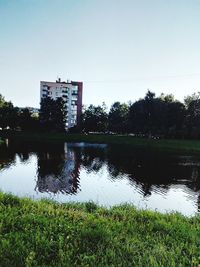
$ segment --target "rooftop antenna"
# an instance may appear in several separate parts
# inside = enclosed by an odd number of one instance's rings
[[[61,81],[61,79],[58,75],[57,78],[56,82],[60,83]]]

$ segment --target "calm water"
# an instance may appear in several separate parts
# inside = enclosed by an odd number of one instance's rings
[[[0,190],[4,192],[10,192],[19,196],[30,196],[36,199],[44,197],[53,199],[60,202],[77,201],[94,201],[101,205],[110,206],[127,202],[131,203],[140,208],[146,208],[163,212],[170,211],[178,211],[186,215],[192,215],[200,211],[200,157],[193,156],[188,154],[177,155],[166,153],[160,153],[147,150],[135,149],[119,145],[115,146],[99,145],[79,143],[45,143],[12,143],[8,141],[5,145],[0,146]]]

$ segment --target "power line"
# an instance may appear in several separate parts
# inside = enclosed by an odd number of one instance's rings
[[[130,80],[86,80],[83,82],[88,83],[134,83],[136,81],[140,81],[160,79],[180,78],[184,78],[190,77],[199,76],[200,79],[200,73],[194,73],[192,74],[185,74],[175,75],[159,76],[144,77],[138,78],[140,77],[134,78],[134,77]]]

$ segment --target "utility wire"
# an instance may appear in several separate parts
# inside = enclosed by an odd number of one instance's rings
[[[140,81],[160,79],[182,78],[186,77],[184,78],[190,77],[199,76],[200,79],[200,73],[194,73],[192,74],[184,74],[176,75],[160,76],[156,76],[136,78],[133,77],[131,80],[86,80],[83,82],[88,83],[134,83],[136,81]]]

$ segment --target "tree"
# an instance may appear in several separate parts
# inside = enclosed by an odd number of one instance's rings
[[[200,136],[200,93],[197,94],[193,94],[192,96],[188,96],[184,99],[186,107],[185,128],[186,127],[187,136],[191,138],[199,138]]]
[[[174,95],[173,94],[169,94],[165,95],[163,92],[159,98],[164,101],[168,103],[171,103],[175,101]]]
[[[156,98],[154,93],[148,91],[144,99],[141,99],[132,104],[130,108],[130,114],[131,130],[133,133],[142,134],[149,136],[156,135],[170,137],[178,137],[183,135],[183,130],[185,114],[185,106],[181,103],[179,101],[175,100],[173,95],[167,95],[161,94],[161,97]]]
[[[42,98],[40,113],[40,122],[43,130],[48,131],[57,131],[61,132],[65,131],[66,125],[66,118],[67,114],[66,110],[65,103],[62,98],[58,98],[57,100],[54,100],[48,97],[43,99]]]
[[[7,117],[8,123],[7,123],[9,127],[11,130],[15,130],[19,125],[19,118],[18,120],[19,116],[19,108],[17,107],[10,106],[12,107],[8,108],[7,113],[8,114]]]
[[[103,102],[102,106],[98,106],[90,105],[85,111],[83,115],[83,129],[87,132],[91,131],[92,132],[104,132],[107,130],[108,120],[108,115],[106,111],[106,107],[104,103]]]
[[[53,120],[54,126],[56,131],[63,132],[64,132],[66,128],[66,124],[67,120],[66,118],[67,114],[65,101],[61,98],[59,98],[55,101],[54,102],[53,116]]]
[[[29,110],[28,108],[22,108],[24,109],[19,109],[18,114],[18,125],[22,131],[35,131],[39,130],[39,121],[37,117],[33,116],[33,115]]]
[[[12,103],[10,102],[6,102],[3,97],[0,96],[0,126],[3,130],[4,129],[8,128],[13,129],[17,127],[18,115],[18,109],[14,107]]]
[[[191,102],[196,101],[200,99],[200,92],[196,93],[193,93],[191,96],[189,95],[184,98],[184,102],[187,109],[191,103]]]
[[[152,101],[155,97],[155,93],[150,91],[151,90],[148,90],[145,97],[145,100],[150,101]]]
[[[161,112],[163,113],[164,124],[164,136],[169,137],[182,137],[184,134],[184,126],[185,114],[186,112],[184,104],[179,101],[175,99],[174,95],[170,94],[166,95],[162,93],[160,97],[160,98],[163,102],[163,107]]]
[[[128,131],[128,121],[129,111],[129,107],[127,104],[118,102],[115,102],[111,107],[108,117],[108,127],[110,131],[121,133],[124,133]]]
[[[4,106],[5,102],[6,102],[3,96],[0,94],[0,108]]]
[[[144,99],[141,99],[132,104],[130,108],[130,117],[129,115],[131,130],[133,133],[142,134],[149,136],[156,133],[156,128],[158,128],[158,125],[161,118],[158,116],[162,114],[159,112],[160,108],[160,102],[159,100],[155,98],[155,94],[149,91],[148,91]]]
[[[165,129],[166,127],[165,136],[168,137],[174,137],[179,138],[184,136],[184,126],[185,116],[186,112],[184,104],[178,101],[173,101],[175,102],[171,102],[167,103],[166,116],[166,124]]]

